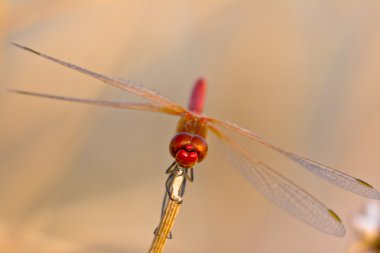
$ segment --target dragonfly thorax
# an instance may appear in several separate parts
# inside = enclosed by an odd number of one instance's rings
[[[197,163],[201,162],[205,158],[207,154],[208,147],[207,143],[204,138],[198,135],[187,133],[181,132],[183,133],[179,133],[173,137],[170,143],[169,149],[171,154],[175,159],[178,164],[182,167],[187,168],[191,168]]]

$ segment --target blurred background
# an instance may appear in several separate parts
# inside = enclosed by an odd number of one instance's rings
[[[105,108],[23,96],[5,92],[11,88],[77,97],[126,101],[144,101],[129,94],[11,46],[10,42],[15,42],[98,72],[139,82],[159,91],[182,105],[186,105],[191,87],[197,77],[204,76],[209,84],[205,113],[235,122],[266,136],[282,147],[361,178],[380,188],[380,158],[379,153],[380,129],[380,3],[376,1],[260,1],[222,0],[218,1],[126,1],[0,0],[0,252],[112,252],[146,252],[149,248],[155,228],[158,224],[166,176],[164,172],[172,161],[168,151],[168,145],[176,126],[177,118],[153,113]],[[331,185],[302,170],[299,166],[249,140],[233,135],[240,142],[262,160],[306,189],[341,216],[348,230],[346,237],[338,238],[321,233],[293,218],[264,199],[232,167],[217,148],[218,144],[214,137],[209,138],[210,151],[207,159],[195,168],[195,183],[188,185],[185,199],[173,230],[174,239],[167,243],[166,252],[346,252],[353,239],[350,221],[366,200]]]

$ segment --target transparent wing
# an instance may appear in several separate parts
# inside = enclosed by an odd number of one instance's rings
[[[304,168],[323,179],[338,186],[362,196],[369,198],[376,199],[380,199],[380,194],[374,187],[362,180],[348,175],[342,172],[338,171],[320,163],[316,162],[304,157],[295,154],[287,151],[274,144],[270,141],[261,136],[254,132],[227,121],[222,120],[213,118],[207,118],[209,122],[222,127],[228,129],[255,140],[276,151],[304,167]]]
[[[326,233],[337,236],[344,236],[345,229],[339,217],[335,213],[302,189],[260,161],[247,154],[243,148],[230,139],[214,126],[210,126],[210,130],[218,136],[223,142],[227,152],[226,153],[232,162],[236,164],[241,173],[259,192],[274,204],[282,208],[292,215],[315,228]]]
[[[81,103],[88,104],[104,106],[125,109],[140,110],[144,111],[159,112],[174,115],[180,115],[180,113],[176,111],[169,107],[158,105],[146,103],[140,103],[118,102],[112,101],[98,100],[78,98],[68,97],[41,93],[31,92],[19,90],[12,89],[8,92],[18,93],[18,94],[34,96],[46,98],[50,99],[61,100],[71,102]]]
[[[27,47],[15,43],[11,43],[15,46],[22,49],[40,56],[44,58],[64,66],[87,75],[104,82],[113,86],[129,92],[165,106],[169,107],[173,110],[180,112],[187,111],[184,108],[176,104],[166,97],[151,89],[142,85],[129,81],[123,80],[119,78],[111,77],[91,71],[79,66],[60,60],[39,52]]]

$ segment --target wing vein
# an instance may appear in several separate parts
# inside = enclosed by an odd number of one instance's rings
[[[322,164],[301,156],[287,151],[274,144],[274,143],[254,132],[247,129],[241,127],[233,123],[226,121],[214,118],[204,117],[212,124],[217,125],[224,128],[235,132],[248,137],[274,150],[300,165],[305,169],[317,176],[323,179],[344,189],[365,197],[375,199],[380,199],[380,193],[373,187],[369,184],[362,180],[351,176]]]
[[[20,45],[16,43],[12,43],[14,46],[32,53],[51,61],[69,68],[76,71],[80,72],[86,75],[94,78],[113,86],[129,92],[168,107],[179,112],[187,111],[184,108],[176,104],[166,97],[151,89],[144,86],[131,81],[124,80],[119,78],[111,77],[104,75],[67,62],[58,59],[42,53],[27,47]]]
[[[280,207],[292,215],[315,228],[324,232],[337,236],[343,236],[345,232],[344,227],[339,218],[332,215],[331,210],[326,207],[319,201],[295,184],[259,160],[248,154],[243,148],[228,137],[213,125],[210,125],[210,130],[219,137],[222,142],[222,147],[226,148],[225,152],[227,156],[236,166],[241,174],[265,197],[274,204]]]

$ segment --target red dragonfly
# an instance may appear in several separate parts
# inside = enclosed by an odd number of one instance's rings
[[[302,189],[261,161],[251,155],[238,144],[224,133],[221,129],[225,129],[238,133],[262,144],[299,164],[305,169],[325,180],[342,188],[365,197],[375,199],[380,199],[380,193],[369,184],[357,178],[353,177],[322,164],[283,149],[267,139],[254,132],[227,121],[207,116],[202,114],[204,103],[206,84],[202,78],[197,81],[192,93],[188,110],[155,91],[145,86],[117,78],[111,77],[91,71],[76,65],[57,59],[24,46],[13,43],[15,46],[104,82],[105,83],[147,99],[151,103],[135,103],[85,99],[60,96],[17,90],[10,90],[17,93],[53,99],[120,108],[155,112],[173,115],[180,117],[176,134],[171,141],[169,148],[171,154],[175,160],[174,165],[189,170],[206,157],[208,148],[206,140],[207,131],[210,130],[225,145],[228,156],[240,171],[243,176],[266,198],[292,215],[315,228],[323,232],[337,236],[345,235],[345,229],[339,216],[333,211]]]

